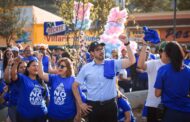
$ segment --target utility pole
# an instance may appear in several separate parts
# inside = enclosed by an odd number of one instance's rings
[[[173,40],[176,41],[176,5],[177,7],[176,3],[177,5],[177,0],[174,0],[174,9],[173,7],[174,11],[174,15],[173,22],[173,26],[174,34],[173,32],[174,37],[173,35]]]

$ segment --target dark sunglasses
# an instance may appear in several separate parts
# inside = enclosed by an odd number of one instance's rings
[[[64,65],[59,65],[58,68],[63,69],[67,66]]]

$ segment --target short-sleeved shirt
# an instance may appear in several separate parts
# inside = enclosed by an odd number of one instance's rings
[[[130,104],[126,99],[122,98],[118,98],[117,100],[118,110],[118,122],[124,122],[125,118],[125,112],[130,112],[131,116],[131,121],[129,122],[135,122],[134,116],[132,112],[132,110]]]
[[[116,77],[115,77],[112,79],[108,79],[105,77],[104,76],[104,62],[101,64],[96,64],[93,60],[92,62],[85,64],[80,71],[77,77],[76,78],[76,82],[79,82],[77,83],[81,84],[84,82],[86,82],[87,96],[87,100],[96,101],[103,101],[111,99],[117,96],[116,87]],[[122,60],[114,60],[114,67],[115,74],[121,70],[122,66]]]
[[[26,62],[29,62],[33,60],[39,60],[34,56],[31,56],[27,57],[23,57],[22,60]]]
[[[33,80],[29,77],[22,74],[18,74],[18,80],[17,80],[19,87],[19,95],[18,99],[17,110],[21,116],[25,117],[26,118],[35,118],[44,116],[47,112],[47,107],[46,109],[45,101],[42,95],[44,89],[43,88],[37,80]]]
[[[185,59],[184,61],[184,65],[185,64],[190,67],[190,59]]]
[[[18,99],[19,95],[19,88],[17,82],[11,82],[13,83],[9,84],[9,94],[8,92],[9,96],[9,106],[17,106]]]
[[[148,95],[146,100],[146,104],[145,105],[149,107],[153,107],[157,108],[161,101],[161,98],[160,97],[156,97],[154,92],[155,90],[154,85],[156,78],[158,69],[165,64],[160,60],[162,59],[158,59],[156,60],[150,60],[146,62],[147,67],[146,71],[148,75]]]
[[[172,109],[184,112],[190,112],[190,97],[188,96],[190,93],[190,68],[185,65],[184,64],[184,68],[180,71],[179,72],[175,71],[172,65],[170,64],[166,64],[168,65],[163,66],[159,69],[154,87],[158,89],[161,89],[162,91],[161,99],[163,104],[167,107],[171,109]]]
[[[48,108],[48,116],[55,119],[62,120],[70,119],[74,118],[74,117],[76,113],[76,108],[75,99],[72,90],[72,85],[74,81],[74,77],[66,77],[64,78],[59,75],[52,74],[50,75],[49,76],[49,85],[51,86],[50,93],[50,100]]]

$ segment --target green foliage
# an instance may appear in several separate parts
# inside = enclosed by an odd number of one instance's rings
[[[172,10],[171,5],[171,0],[126,0],[126,6],[132,13],[136,12],[134,13],[138,12],[140,13],[143,12],[152,12],[167,11]]]
[[[73,14],[74,4],[74,0],[59,0],[61,1],[57,1],[56,4],[58,7],[60,11],[59,12],[60,16],[62,17],[64,21],[67,25],[71,25],[72,24]]]
[[[176,1],[178,2],[177,6],[178,10],[190,10],[190,0],[180,0]]]
[[[156,12],[169,11],[173,11],[173,5],[174,0],[126,0],[126,7],[133,13],[140,12],[138,13],[147,12]],[[190,10],[190,0],[177,0],[177,10],[181,11],[182,10]]]
[[[104,30],[104,24],[105,26],[107,19],[108,14],[109,16],[109,12],[111,9],[112,8],[116,6],[115,1],[111,0],[95,0],[97,1],[91,0],[91,1],[89,0],[89,2],[91,2],[94,6],[93,10],[91,12],[91,17],[93,21],[93,23],[91,24],[95,25],[95,30],[97,31],[97,35],[100,35]]]
[[[0,36],[4,38],[5,39],[7,44],[11,44],[9,43],[14,39],[16,39],[18,34],[22,33],[22,28],[24,27],[25,21],[26,20],[20,20],[20,10],[19,8],[15,8],[15,2],[18,2],[14,0],[0,0],[0,30],[1,30],[0,32]]]

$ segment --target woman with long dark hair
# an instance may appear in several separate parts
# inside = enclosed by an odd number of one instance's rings
[[[38,57],[40,62],[39,65],[39,76],[45,81],[46,81],[51,88],[50,91],[50,101],[48,105],[48,114],[49,122],[71,122],[75,121],[76,122],[80,122],[80,117],[79,108],[77,112],[77,107],[72,89],[72,85],[74,82],[73,71],[73,67],[70,59],[68,58],[60,58],[57,63],[57,74],[51,74],[45,73],[43,72],[42,61],[42,56],[39,55]]]
[[[176,42],[169,42],[166,46],[164,52],[170,63],[161,67],[158,71],[157,78],[154,87],[156,88],[155,93],[157,97],[161,96],[161,100],[165,108],[164,116],[163,121],[166,122],[190,122],[190,68],[187,66],[183,64],[184,54],[184,53],[180,45]]]
[[[13,63],[13,62],[12,58],[11,60],[9,60],[8,64],[5,70],[5,74],[4,78],[7,83],[8,83],[9,88],[8,95],[9,93],[8,98],[8,115],[11,121],[12,122],[16,122],[16,108],[18,100],[19,94],[19,88],[17,84],[17,82],[13,82],[9,81],[11,80],[9,76],[10,74],[11,67]],[[25,72],[26,66],[27,66],[26,62],[22,61],[18,63],[17,69],[18,73],[20,73],[24,74]]]
[[[26,69],[24,74],[18,73],[17,68],[20,61],[19,62],[19,58],[16,58],[18,59],[14,61],[14,64],[11,71],[11,80],[17,82],[19,89],[19,94],[17,106],[17,114],[16,116],[17,122],[44,122],[46,121],[45,114],[47,113],[47,109],[45,104],[44,93],[45,89],[43,83],[43,82],[38,76],[38,61],[36,60],[32,60],[27,64]]]
[[[3,60],[3,71],[5,71],[6,66],[7,68],[8,62],[9,60],[13,58],[13,54],[10,48],[7,48],[5,52],[4,51]]]

